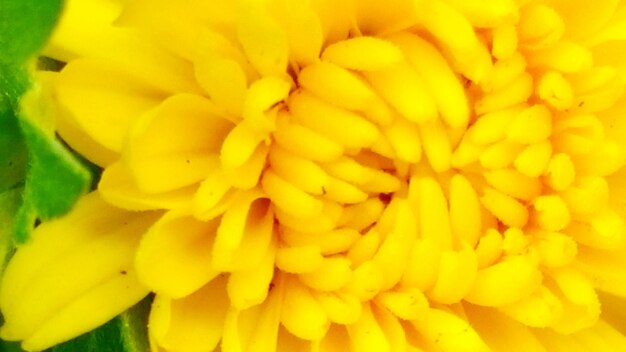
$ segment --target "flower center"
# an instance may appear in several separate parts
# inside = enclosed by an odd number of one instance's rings
[[[358,26],[349,22],[356,15],[334,16],[297,8],[267,10],[251,5],[242,9],[235,28],[198,34],[198,50],[193,59],[194,77],[206,98],[182,94],[162,103],[157,114],[134,130],[126,158],[141,191],[153,194],[201,182],[198,188],[191,187],[194,221],[213,221],[211,270],[230,273],[228,293],[232,306],[243,311],[270,296],[291,307],[281,318],[282,325],[299,338],[314,341],[324,336],[331,322],[348,326],[372,309],[381,314],[381,307],[402,320],[417,320],[431,304],[495,307],[523,324],[569,332],[584,327],[599,316],[599,304],[589,277],[594,269],[578,260],[580,254],[597,249],[618,249],[625,244],[626,225],[611,202],[607,178],[625,165],[623,150],[613,131],[617,114],[611,110],[623,92],[617,69],[593,64],[591,49],[565,38],[563,21],[556,11],[542,4],[505,2],[485,13],[457,2],[424,1],[410,4],[420,7],[408,16],[391,11],[382,17],[359,12]],[[160,129],[183,129],[162,158],[174,170],[185,170],[174,178],[155,174],[143,157],[152,157],[162,133],[144,137],[164,112],[187,116],[186,124],[162,123]],[[182,167],[170,160],[172,149],[190,156]],[[99,186],[104,195],[112,184],[111,170]],[[572,294],[583,286],[590,293],[583,299]],[[570,306],[577,317],[560,314]]]

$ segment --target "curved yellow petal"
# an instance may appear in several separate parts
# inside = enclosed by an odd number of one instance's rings
[[[184,297],[194,292],[220,273],[211,266],[213,245],[218,224],[216,220],[204,222],[199,221],[184,213],[178,212],[169,212],[152,226],[143,237],[137,252],[135,263],[140,280],[153,291],[175,299]],[[181,233],[180,228],[186,229]]]
[[[495,310],[471,305],[464,305],[464,311],[467,315],[468,319],[472,326],[480,335],[488,346],[494,351],[529,352],[546,352],[548,351],[534,335],[529,328],[507,317]],[[493,328],[497,326],[497,330]]]
[[[67,109],[78,126],[84,130],[93,140],[109,150],[116,152],[121,151],[124,138],[130,127],[143,113],[156,106],[163,97],[161,93],[152,89],[144,83],[131,78],[118,67],[102,59],[82,59],[72,62],[60,75],[57,81],[57,95],[60,105]]]
[[[209,352],[214,350],[221,338],[225,320],[229,305],[225,289],[226,277],[219,276],[191,295],[180,299],[174,299],[161,295],[157,295],[153,304],[149,320],[149,333],[156,341],[159,346],[169,351]]]
[[[4,339],[25,341],[25,348],[32,350],[43,349],[77,336],[102,324],[139,301],[150,291],[137,280],[133,265],[133,257],[142,234],[149,228],[159,215],[158,213],[133,213],[114,208],[104,202],[96,191],[80,199],[73,211],[65,217],[42,224],[34,232],[32,240],[17,251],[5,271],[0,292],[0,305],[5,321],[0,333]]]
[[[168,98],[156,108],[148,112],[138,120],[129,133],[124,152],[124,159],[132,173],[140,189],[147,193],[155,193],[173,190],[197,183],[207,177],[210,171],[217,167],[217,152],[232,127],[231,123],[220,116],[210,101],[196,95],[180,94]]]

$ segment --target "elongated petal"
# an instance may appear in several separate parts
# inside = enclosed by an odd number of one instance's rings
[[[0,306],[6,321],[1,332],[4,339],[24,339],[26,349],[43,349],[76,336],[104,323],[140,300],[148,293],[148,288],[139,283],[133,268],[132,259],[141,236],[155,220],[159,213],[144,213],[139,215],[114,208],[103,202],[98,193],[91,193],[83,198],[72,212],[65,217],[42,225],[35,231],[32,241],[17,252],[6,270],[0,293]]]

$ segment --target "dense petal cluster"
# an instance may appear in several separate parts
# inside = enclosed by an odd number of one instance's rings
[[[626,348],[621,297],[626,297],[626,173],[626,100],[623,95],[626,69],[626,5],[618,1],[435,0],[353,1],[308,0],[170,1],[72,1],[48,51],[69,64],[50,78],[59,104],[58,133],[76,150],[105,169],[96,191],[85,197],[68,217],[39,226],[33,242],[20,249],[8,268],[0,296],[0,306],[6,319],[1,336],[22,341],[27,349],[43,349],[101,324],[151,292],[156,292],[149,325],[154,351],[359,351],[554,351],[570,349],[616,351]],[[79,319],[81,309],[95,313]]]

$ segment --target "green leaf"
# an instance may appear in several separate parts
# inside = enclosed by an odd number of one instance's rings
[[[20,347],[20,346],[19,342],[12,342],[4,341],[0,340],[0,352],[23,352],[23,351]]]
[[[20,125],[29,153],[29,163],[27,171],[22,207],[17,217],[16,241],[21,244],[28,239],[28,235],[36,219],[48,220],[62,215],[69,211],[77,199],[88,191],[91,184],[91,174],[84,168],[82,164],[67,151],[60,142],[48,135],[27,119],[20,119]]]
[[[36,53],[43,47],[51,33],[57,21],[63,6],[63,0],[0,0],[0,49],[0,63],[16,63],[20,64],[24,62]]]
[[[0,123],[3,127],[0,131],[0,170],[0,192],[24,185],[24,193],[21,207],[16,215],[13,237],[16,243],[25,243],[37,219],[45,220],[60,216],[69,211],[78,197],[86,192],[91,186],[91,174],[55,137],[52,126],[55,114],[50,107],[52,103],[40,91],[38,85],[32,85],[25,67],[13,65],[0,65]]]
[[[0,127],[0,152],[0,192],[8,190],[17,186],[22,183],[25,175],[27,156],[27,150],[20,131],[14,111],[16,101],[26,88],[28,80],[26,75],[23,69],[0,66]]]
[[[22,189],[20,188],[15,188],[1,193],[0,194],[0,272],[0,277],[2,274],[5,266],[13,252],[13,245],[11,231],[17,213],[21,203]]]

